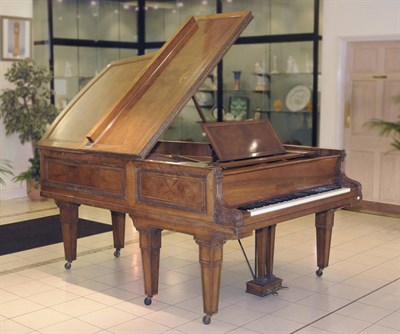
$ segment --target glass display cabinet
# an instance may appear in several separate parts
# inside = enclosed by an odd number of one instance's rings
[[[138,55],[155,52],[189,16],[245,10],[251,10],[254,17],[241,36],[195,95],[196,100],[208,122],[254,119],[269,119],[282,142],[316,146],[319,120],[319,102],[318,79],[320,72],[319,62],[321,49],[321,0],[249,0],[245,1],[233,0],[120,1],[116,0],[47,0],[34,2],[34,58],[39,63],[48,65],[54,76],[52,87],[54,91],[54,103],[60,108],[65,107],[82,87],[111,61]],[[190,102],[163,136],[168,139],[201,141],[207,140],[200,126],[201,121],[194,103]]]

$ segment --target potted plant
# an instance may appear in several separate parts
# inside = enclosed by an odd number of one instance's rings
[[[400,117],[398,122],[391,122],[377,119],[373,119],[367,122],[367,125],[374,128],[378,128],[379,130],[379,134],[383,136],[384,135],[388,135],[392,134],[393,136],[393,141],[391,144],[395,149],[400,150]]]
[[[5,174],[13,175],[12,171],[11,170],[12,167],[9,161],[4,159],[0,159],[0,175],[7,175]],[[4,186],[5,184],[4,180],[0,177],[0,184]]]
[[[393,141],[391,144],[395,149],[400,150],[400,116],[398,122],[392,122],[379,119],[372,119],[367,122],[366,121],[366,125],[372,128],[376,128],[379,129],[379,133],[381,136],[386,135],[392,135],[393,137]],[[400,103],[400,96],[396,96],[394,99],[395,102]]]
[[[49,85],[51,77],[48,70],[42,66],[36,65],[34,61],[30,59],[23,60],[14,62],[6,72],[4,76],[14,87],[5,89],[0,96],[0,115],[6,130],[6,135],[17,133],[21,143],[30,142],[32,145],[32,158],[28,161],[32,164],[27,171],[23,172],[15,177],[13,181],[27,181],[27,186],[28,195],[33,200],[38,199],[37,194],[40,190],[40,162],[37,144],[44,133],[47,127],[55,118],[58,114],[58,110],[50,101],[51,92]]]

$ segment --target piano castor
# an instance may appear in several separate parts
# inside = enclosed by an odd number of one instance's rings
[[[59,206],[67,270],[76,259],[78,212],[80,204],[107,209],[111,211],[115,252],[114,256],[118,258],[124,245],[125,218],[128,213],[138,233],[143,267],[145,304],[150,306],[153,296],[157,294],[162,230],[168,230],[192,235],[198,246],[202,280],[204,324],[209,324],[213,315],[218,312],[219,294],[224,243],[228,240],[237,240],[256,234],[256,273],[254,279],[247,283],[247,292],[259,295],[273,293],[281,287],[283,281],[273,275],[275,229],[277,224],[294,218],[316,213],[317,276],[328,266],[331,235],[335,210],[353,205],[362,198],[360,184],[346,177],[343,166],[345,156],[343,151],[308,147],[283,145],[267,120],[207,123],[202,111],[198,108],[207,142],[161,141],[160,137],[195,93],[252,18],[251,12],[238,12],[190,17],[165,45],[156,53],[113,62],[86,85],[68,105],[49,128],[39,143],[41,166],[42,196],[54,199]],[[318,189],[335,188],[320,194]],[[290,198],[290,201],[278,202],[283,198]],[[265,204],[274,202],[272,209]]]

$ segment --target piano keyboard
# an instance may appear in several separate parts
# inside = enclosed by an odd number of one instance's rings
[[[243,206],[238,209],[247,210],[251,216],[254,216],[283,209],[299,205],[304,204],[323,199],[343,194],[350,192],[350,188],[335,186],[328,186],[316,188],[302,192],[294,193],[287,196],[267,200],[246,206]]]

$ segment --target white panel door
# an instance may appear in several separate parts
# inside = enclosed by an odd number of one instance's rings
[[[347,154],[346,161],[346,169],[348,176],[362,182],[364,200],[383,203],[400,205],[400,152],[392,149],[391,143],[392,138],[388,136],[380,136],[377,130],[366,126],[366,122],[372,119],[382,119],[388,121],[398,121],[400,116],[400,103],[394,100],[400,95],[400,41],[386,41],[384,42],[358,42],[350,43],[348,55],[348,66],[346,90],[347,98],[345,121],[345,136],[344,141]]]

